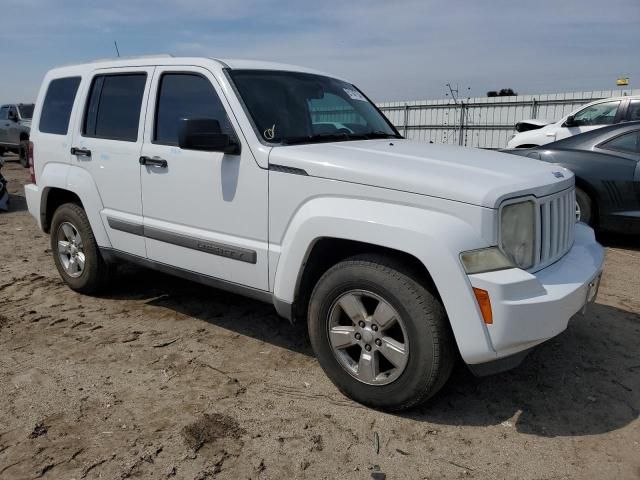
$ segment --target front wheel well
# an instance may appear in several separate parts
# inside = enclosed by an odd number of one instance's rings
[[[57,208],[66,203],[73,203],[78,205],[83,208],[82,202],[81,201],[77,194],[68,190],[57,188],[50,188],[42,194],[41,213],[42,227],[45,232],[49,233],[52,218]]]
[[[328,237],[317,239],[310,249],[303,264],[298,280],[292,313],[292,320],[294,321],[306,319],[308,305],[311,294],[320,277],[330,268],[341,261],[353,256],[363,254],[374,254],[383,255],[392,259],[403,266],[419,282],[440,300],[434,281],[422,262],[414,256],[405,252],[382,246],[351,240]]]
[[[29,134],[25,132],[21,132],[19,138],[21,142],[30,140],[29,139]]]
[[[593,219],[592,218],[593,225],[597,226],[599,223],[599,211],[598,196],[595,188],[581,178],[577,176],[575,178],[575,187],[583,191],[589,198],[591,202],[592,213]]]

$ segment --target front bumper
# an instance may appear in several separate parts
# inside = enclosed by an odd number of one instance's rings
[[[526,350],[555,336],[565,330],[571,317],[583,309],[601,274],[604,258],[604,249],[595,239],[593,230],[584,224],[576,224],[575,229],[574,245],[567,254],[555,263],[535,273],[531,273],[518,269],[513,269],[469,275],[471,285],[489,292],[493,316],[493,323],[486,326],[496,359],[507,357]]]

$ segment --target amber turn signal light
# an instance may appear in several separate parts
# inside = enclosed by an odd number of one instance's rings
[[[489,293],[485,290],[473,287],[473,289],[476,299],[481,311],[485,324],[493,324],[492,311]]]

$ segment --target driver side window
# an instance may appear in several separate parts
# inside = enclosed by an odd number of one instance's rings
[[[154,135],[153,139],[154,143],[168,145],[178,145],[178,132],[181,119],[214,119],[218,121],[222,132],[235,137],[234,132],[225,110],[216,92],[208,79],[198,74],[177,72],[163,74],[161,78],[157,101]]]
[[[574,115],[574,124],[578,126],[606,125],[613,124],[620,102],[621,101],[613,101],[609,102],[605,102],[587,107]]]

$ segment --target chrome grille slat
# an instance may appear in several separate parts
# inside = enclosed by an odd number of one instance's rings
[[[560,244],[561,250],[566,243],[566,197],[560,197],[559,201],[560,207],[560,223],[559,227],[560,239]]]
[[[534,268],[542,268],[554,262],[564,255],[572,247],[574,236],[575,214],[575,192],[573,189],[568,191],[545,198],[539,199],[539,210],[541,231],[540,242],[539,262]]]
[[[541,259],[541,263],[545,261],[545,259],[549,258],[551,251],[551,234],[550,211],[550,207],[549,203],[544,203],[541,208],[542,217],[541,221],[542,231]]]
[[[559,249],[559,237],[557,233],[558,229],[558,225],[559,207],[557,201],[552,201],[552,205],[553,215],[551,220],[552,222],[552,234],[553,244],[552,257],[555,257]]]

